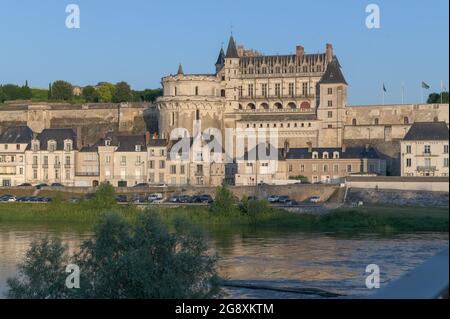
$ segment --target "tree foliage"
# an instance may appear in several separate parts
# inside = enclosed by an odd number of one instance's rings
[[[437,104],[442,102],[443,103],[449,103],[449,92],[444,92],[440,93],[431,93],[428,98],[427,103],[430,104]]]
[[[93,238],[81,244],[80,252],[68,259],[65,249],[58,240],[44,240],[33,243],[23,262],[19,267],[19,277],[8,280],[9,289],[8,298],[78,298],[145,299],[166,298],[175,299],[198,298],[212,298],[219,295],[218,278],[216,271],[216,258],[207,254],[208,248],[201,232],[180,221],[176,223],[175,232],[170,232],[162,223],[155,213],[149,212],[140,215],[138,221],[132,224],[116,215],[109,215],[96,225]],[[67,274],[63,273],[68,262],[78,265],[80,269],[80,289],[66,289],[64,285]]]
[[[31,90],[29,87],[27,81],[24,86],[20,86],[12,84],[8,84],[1,86],[0,87],[0,102],[3,102],[7,100],[27,100],[31,99],[32,95]]]
[[[116,206],[116,193],[114,188],[111,184],[106,182],[102,182],[98,187],[96,191],[93,204],[98,208],[106,209],[110,209]]]
[[[133,98],[132,92],[130,87],[128,83],[124,82],[120,82],[115,85],[115,88],[113,96],[113,102],[118,103],[127,102],[131,102]]]
[[[82,95],[86,102],[98,102],[100,98],[99,94],[96,89],[92,86],[85,86],[82,91]]]
[[[224,185],[220,187],[219,186],[216,190],[215,197],[213,204],[211,206],[211,211],[215,213],[222,214],[230,213],[236,211],[236,202],[235,198],[233,194],[226,185]]]
[[[104,103],[108,103],[112,102],[113,96],[115,91],[115,87],[113,84],[106,82],[102,82],[98,84],[98,88],[97,89],[99,96],[99,101]]]
[[[73,97],[73,85],[68,82],[60,80],[53,82],[52,86],[51,87],[51,99],[56,100],[63,100],[67,101],[72,99]]]

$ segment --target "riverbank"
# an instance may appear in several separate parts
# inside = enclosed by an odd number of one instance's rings
[[[437,208],[409,207],[379,207],[375,206],[355,208],[341,208],[324,215],[316,216],[305,214],[290,213],[283,210],[271,208],[263,213],[252,215],[242,213],[238,211],[227,213],[213,213],[206,207],[181,207],[174,208],[152,208],[146,211],[157,213],[166,224],[172,224],[178,219],[182,218],[198,225],[210,227],[219,226],[248,226],[272,229],[286,229],[302,231],[345,232],[449,232],[449,210]],[[62,202],[56,205],[52,204],[32,204],[10,203],[0,205],[0,222],[30,222],[35,223],[58,222],[93,225],[100,217],[110,212],[114,212],[131,221],[135,219],[141,211],[134,206],[116,207],[109,209],[96,208],[86,202],[76,204]]]

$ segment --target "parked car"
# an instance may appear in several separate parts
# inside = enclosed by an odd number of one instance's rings
[[[137,195],[133,197],[132,202],[132,203],[137,204],[142,204],[146,202],[146,200],[144,196],[140,195]]]
[[[127,203],[127,196],[125,195],[117,195],[116,198],[116,202],[121,203]]]
[[[309,198],[309,202],[312,203],[319,203],[321,198],[320,196],[313,196]]]
[[[175,195],[171,196],[170,196],[168,200],[168,202],[173,203],[177,203],[179,200],[179,196]]]
[[[23,183],[19,185],[17,186],[19,187],[29,187],[33,186],[29,183]]]
[[[36,184],[36,189],[42,189],[43,187],[47,187],[49,186],[45,183],[41,183],[37,185]]]
[[[208,204],[213,202],[213,200],[211,196],[206,194],[201,194],[203,195],[196,195],[191,198],[191,203],[199,203]]]
[[[16,197],[12,195],[2,195],[0,198],[0,202],[14,202],[16,201]]]
[[[290,200],[288,196],[279,196],[278,202],[281,204],[288,204],[288,203]]]
[[[178,202],[181,203],[190,203],[191,201],[191,197],[186,195],[183,195],[178,197]]]
[[[148,196],[148,201],[151,202],[159,201],[163,199],[163,194],[159,193],[153,193]]]
[[[269,204],[270,203],[277,203],[279,200],[279,196],[277,195],[272,195],[268,197]]]
[[[163,183],[159,184],[153,185],[153,187],[164,188],[168,187],[167,184]]]
[[[51,187],[59,188],[64,187],[64,185],[60,183],[53,183],[52,182]]]

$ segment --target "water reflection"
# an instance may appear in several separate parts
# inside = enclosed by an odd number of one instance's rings
[[[371,292],[365,288],[365,266],[375,263],[380,266],[382,283],[386,283],[400,276],[448,246],[448,234],[427,233],[423,234],[399,234],[387,236],[368,234],[351,235],[345,234],[287,232],[274,229],[261,231],[253,228],[216,228],[209,231],[208,236],[212,253],[216,253],[220,256],[219,265],[220,274],[225,278],[269,285],[289,287],[313,287],[341,293],[354,297],[363,296]],[[16,274],[16,265],[21,260],[32,241],[41,236],[59,236],[68,246],[72,253],[82,241],[91,235],[91,229],[86,226],[61,224],[33,225],[16,223],[12,224],[2,223],[0,227],[0,295],[4,294],[6,287],[6,279]],[[287,293],[276,293],[269,291],[257,291],[245,289],[227,289],[228,296],[242,298],[298,298],[303,296]]]

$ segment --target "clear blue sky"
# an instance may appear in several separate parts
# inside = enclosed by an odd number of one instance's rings
[[[420,102],[420,83],[425,80],[435,91],[439,91],[441,79],[449,87],[449,7],[448,0],[377,0],[313,0],[230,0],[226,1],[206,0],[151,0],[108,1],[104,0],[28,0],[0,0],[0,83],[23,83],[27,79],[32,87],[47,87],[49,82],[60,79],[79,85],[95,84],[100,81],[118,82],[124,80],[137,89],[159,87],[161,76],[176,72],[179,61],[183,64],[184,72],[207,73],[212,72],[222,42],[227,42],[232,24],[237,42],[269,54],[285,54],[294,52],[296,44],[302,44],[309,53],[323,52],[327,41],[333,43],[349,85],[349,100],[351,104],[372,104],[381,102],[381,89],[383,81],[387,88],[386,103],[400,103],[401,83],[405,82],[407,93],[406,102]],[[365,27],[366,6],[371,3],[379,4],[381,11],[381,29],[371,31]],[[67,29],[65,25],[65,6],[71,3],[79,4],[81,12],[81,29]]]

